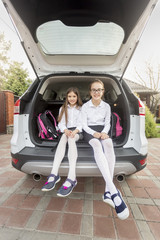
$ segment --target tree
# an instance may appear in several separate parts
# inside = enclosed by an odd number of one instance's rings
[[[0,33],[0,90],[2,90],[3,82],[5,76],[5,72],[6,66],[7,66],[9,61],[9,57],[7,56],[8,52],[9,51],[11,46],[11,42],[9,41],[8,43],[5,39],[4,34]]]
[[[15,95],[20,96],[25,92],[31,83],[32,81],[28,78],[28,74],[27,70],[22,68],[23,63],[22,63],[15,62],[11,63],[9,68],[6,74],[6,77],[4,85],[4,89],[11,90]]]
[[[156,66],[149,62],[146,62],[146,75],[145,77],[143,76],[135,69],[138,79],[139,82],[143,85],[147,87],[147,86],[154,90],[155,92],[159,92],[160,93],[160,64],[159,64]],[[151,103],[150,107],[151,111],[155,116],[156,114],[157,107],[159,100],[160,102],[160,94],[154,94],[151,97]],[[146,79],[147,78],[149,79]]]
[[[4,34],[0,34],[0,91],[3,90],[9,90],[13,91],[14,94],[19,96],[22,95],[29,86],[31,84],[31,80],[28,78],[28,74],[27,70],[22,68],[23,63],[15,62],[16,61],[11,61],[9,57],[8,58],[8,53],[11,47],[11,43],[10,41],[6,41],[5,38]]]

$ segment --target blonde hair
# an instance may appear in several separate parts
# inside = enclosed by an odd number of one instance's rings
[[[76,93],[77,99],[76,108],[80,108],[78,107],[82,106],[83,103],[82,102],[79,91],[76,87],[71,87],[67,90],[66,97],[64,104],[63,103],[61,111],[58,117],[58,122],[60,122],[62,118],[63,114],[65,114],[65,121],[67,125],[68,119],[68,110],[67,112],[68,108],[68,103],[69,105],[68,99],[68,95],[70,92],[74,92],[75,95]]]
[[[89,87],[89,91],[91,91],[92,84],[96,83],[100,83],[103,87],[104,91],[105,89],[104,84],[100,79],[96,79],[92,82],[91,83]]]

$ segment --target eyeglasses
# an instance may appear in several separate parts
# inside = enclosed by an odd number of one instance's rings
[[[97,93],[95,92],[100,93],[105,89],[102,89],[98,88],[100,89],[91,89],[92,94],[93,93]]]

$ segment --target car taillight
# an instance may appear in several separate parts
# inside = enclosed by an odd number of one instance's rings
[[[141,159],[140,162],[141,165],[143,166],[146,162],[147,159],[145,158],[146,159]]]
[[[141,100],[140,99],[138,100],[139,106],[139,115],[144,116],[145,116],[145,106]]]
[[[12,162],[15,164],[19,163],[18,162],[18,159],[12,158]]]
[[[14,113],[15,115],[20,113],[20,99],[18,99],[15,104],[14,107]]]

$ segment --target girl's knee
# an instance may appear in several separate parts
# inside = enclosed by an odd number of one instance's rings
[[[69,137],[68,140],[68,144],[72,144],[76,142],[76,138],[75,137],[73,138]]]
[[[101,141],[100,143],[99,139],[94,138],[90,140],[89,143],[92,147],[98,149],[102,148]]]
[[[113,147],[113,143],[111,138],[107,138],[109,139],[102,140],[102,144],[105,145],[107,145],[109,147]]]

